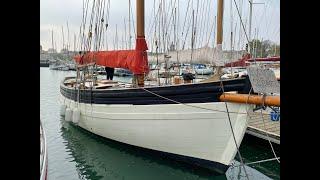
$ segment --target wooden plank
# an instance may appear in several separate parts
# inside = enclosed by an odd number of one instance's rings
[[[262,117],[260,112],[251,112],[253,113],[249,113],[249,118],[248,127],[246,133],[257,137],[263,139],[268,140],[268,137],[269,135],[270,141],[275,143],[280,144],[280,121],[272,121],[270,118],[269,114],[262,113]],[[266,135],[267,132],[268,135]]]

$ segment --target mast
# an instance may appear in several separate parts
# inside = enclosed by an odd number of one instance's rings
[[[156,51],[156,59],[157,65],[156,63],[157,73],[157,79],[159,87],[160,85],[160,80],[159,73],[160,69],[159,64],[159,48],[160,44],[159,46],[160,42],[160,12],[161,10],[160,8],[161,2],[159,2],[158,13],[158,18],[156,19],[159,19],[158,22],[159,22],[158,26],[159,24],[159,34],[157,38],[157,24],[155,24],[155,37],[156,41],[155,39]],[[154,10],[154,17],[156,18],[156,14]],[[154,3],[155,5],[155,2]]]
[[[194,9],[192,12],[192,27],[191,42],[191,59],[190,63],[192,64],[193,58],[194,42]]]
[[[263,37],[260,44],[260,57],[263,58],[262,55],[263,57]]]
[[[161,48],[160,50],[161,46],[161,21],[160,17],[161,19],[162,9],[162,1],[160,1],[159,4],[159,12],[158,19],[159,25],[158,23],[159,26],[158,41],[159,52],[161,52]]]
[[[74,34],[74,52],[76,52],[76,34]]]
[[[252,10],[253,0],[249,0],[250,7],[249,18],[249,42],[251,42],[251,33],[252,19]],[[249,50],[250,52],[250,47]],[[249,44],[250,46],[250,43]]]
[[[136,50],[142,51],[139,46],[142,46],[141,41],[142,39],[145,43],[145,32],[144,25],[145,27],[144,16],[144,0],[136,0],[136,17],[137,25]],[[144,86],[144,74],[135,74],[133,80],[135,85],[142,87]],[[144,49],[144,53],[146,53]],[[143,58],[142,55],[141,57]]]
[[[69,35],[69,31],[68,20],[67,23],[67,32],[68,30],[67,37],[67,50],[69,54],[69,47],[70,49],[69,45],[70,46],[69,42],[70,44]]]
[[[215,38],[216,32],[217,18],[215,15],[214,20],[213,30],[214,29],[213,35],[214,34],[213,38],[213,42],[217,41],[216,40],[216,36]],[[214,42],[213,46],[213,48],[215,44]]]
[[[125,30],[124,34],[124,38],[125,48],[128,49],[127,38],[126,25],[126,20],[124,17],[124,32]],[[124,48],[124,47],[123,46],[123,48]]]
[[[55,40],[54,43],[54,47],[57,48],[57,45]],[[53,52],[57,53],[57,50],[53,51]]]
[[[136,3],[137,3],[136,7],[137,15],[137,35],[138,37],[142,37],[145,36],[144,25],[144,0],[137,0]]]
[[[177,8],[175,8],[175,14],[174,18],[175,16],[174,21],[175,19],[174,26],[175,34],[174,32],[175,39],[174,37],[175,41],[175,48],[174,50],[176,51],[176,55],[177,59],[175,60],[177,60],[178,68],[178,73],[180,76],[181,70],[181,68],[179,60],[178,51],[178,40],[177,36],[178,38],[177,34],[178,30],[177,23]],[[179,0],[178,2],[178,9],[179,7]]]
[[[129,49],[131,49],[131,20],[130,22],[131,18],[131,0],[129,0],[129,21],[128,19],[129,27],[128,31],[129,29]]]
[[[52,52],[54,52],[54,47],[53,34],[53,30],[51,30],[52,38]]]
[[[252,41],[251,37],[252,25],[252,18],[253,4],[265,4],[263,3],[254,3],[253,0],[249,0],[250,7],[249,16],[249,37],[248,37],[249,39],[249,44],[248,42],[249,46],[249,53],[251,54],[254,52],[251,52],[252,47],[251,49],[250,45],[251,44],[250,42]]]
[[[177,24],[176,19],[177,15],[176,12],[176,8],[174,8],[174,44],[175,46],[174,51],[176,48],[176,44],[177,40],[176,33],[177,32],[176,27],[176,22]]]
[[[62,50],[66,49],[65,48],[64,37],[63,25],[62,27],[62,36],[63,42],[62,46],[63,44]]]
[[[233,59],[233,13],[232,4],[232,0],[230,2],[230,10],[231,22],[230,27],[231,31],[230,38],[230,46],[231,54],[230,61],[234,60]],[[232,63],[231,64],[231,74],[233,77],[233,72]]]
[[[116,25],[116,29],[115,34],[116,32],[115,39],[115,49],[118,50],[118,36],[117,27],[117,23]]]
[[[162,8],[161,18],[162,26],[162,36],[163,50],[164,55],[166,52],[166,48],[165,33],[165,12],[166,14],[165,7],[165,0],[162,0],[162,4],[161,2]]]
[[[222,0],[218,0],[218,4],[217,19],[217,47],[216,45],[217,53],[217,58],[218,56],[217,63],[217,75],[219,75],[219,80],[220,78],[221,73],[222,75],[221,69],[222,71],[222,66],[224,66],[223,62],[222,61],[223,56],[222,55],[223,52],[222,51],[223,32],[223,7],[224,1]]]
[[[223,2],[224,4],[223,0],[218,0],[218,5],[217,20],[217,46],[220,45],[222,45],[223,35]]]

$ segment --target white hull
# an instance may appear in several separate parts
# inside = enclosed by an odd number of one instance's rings
[[[132,76],[132,74],[129,70],[121,68],[115,68],[114,72],[114,76]]]
[[[195,69],[195,72],[199,75],[208,75],[213,74],[213,69],[207,68],[205,69]]]
[[[188,105],[191,105],[221,111],[221,112],[206,110],[179,104],[143,105],[118,105],[88,104],[80,103],[79,108],[81,113],[78,125],[83,128],[95,134],[124,143],[149,149],[202,159],[220,163],[224,165],[228,166],[234,158],[237,152],[228,119],[224,102],[215,102],[213,103],[194,103]],[[230,113],[230,116],[237,143],[239,147],[244,135],[247,125],[247,111],[251,106],[233,103],[228,103],[229,112],[237,112],[241,113]],[[63,103],[69,108],[74,109],[77,105],[74,101],[65,98],[61,95]]]

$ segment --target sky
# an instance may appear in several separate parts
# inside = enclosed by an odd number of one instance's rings
[[[168,29],[167,37],[171,43],[176,35],[178,48],[182,49],[184,43],[186,49],[191,47],[191,32],[192,16],[192,8],[195,12],[196,36],[195,48],[207,45],[214,46],[215,42],[215,19],[217,8],[217,0],[165,0],[165,6],[167,10],[167,20],[170,16],[174,7],[178,7],[176,27],[170,20],[167,27]],[[79,45],[79,39],[78,37],[82,20],[83,0],[40,0],[40,43],[45,51],[52,46],[52,31],[55,45],[59,51],[63,46],[62,28],[63,30],[65,44],[69,42],[71,51],[74,49],[74,39],[76,39],[76,50]],[[223,49],[231,49],[231,29],[233,33],[233,43],[234,49],[243,49],[247,41],[243,29],[235,3],[237,4],[246,33],[248,36],[249,12],[249,4],[248,0],[224,0],[223,38]],[[251,36],[261,40],[270,40],[280,45],[280,0],[254,0],[254,3],[265,3],[253,5],[252,31]],[[128,48],[128,18],[129,0],[110,0],[109,23],[107,35],[104,35],[102,49],[124,49]],[[155,19],[160,0],[145,0],[145,30],[147,42],[150,51],[154,51],[155,47],[154,42],[156,38],[154,34],[159,32],[160,28],[154,25],[159,23]],[[133,15],[131,19],[131,23],[135,23],[135,0],[131,0],[132,11]],[[116,30],[118,35],[118,41],[115,41]],[[92,6],[93,0],[89,0],[89,6]],[[131,27],[131,35],[134,36],[134,31]],[[134,44],[134,38],[132,38],[132,48]],[[177,30],[174,34],[174,26]]]

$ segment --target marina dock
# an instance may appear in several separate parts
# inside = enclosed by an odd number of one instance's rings
[[[44,60],[40,60],[40,67],[49,67],[49,61]]]
[[[268,140],[268,135],[269,137],[271,142],[275,143],[280,145],[280,120],[278,121],[272,121],[270,118],[270,114],[264,113],[261,116],[261,112],[257,111],[258,112],[254,112],[250,113],[248,125],[246,132],[246,133],[265,140]]]

